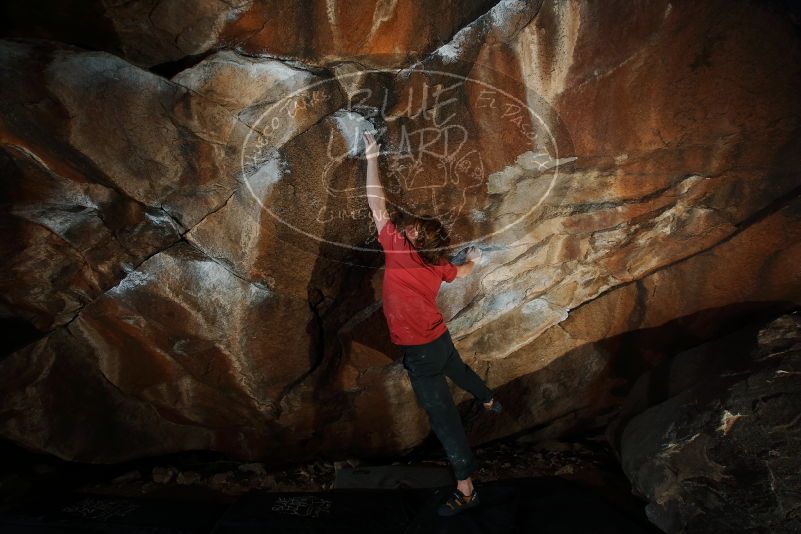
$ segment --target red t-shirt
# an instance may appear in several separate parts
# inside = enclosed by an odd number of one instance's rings
[[[457,267],[442,257],[437,265],[427,264],[409,242],[399,232],[391,221],[387,221],[379,233],[378,240],[385,253],[385,268],[383,288],[383,310],[388,324],[391,341],[398,345],[415,345],[424,344],[436,339],[446,331],[447,327],[436,304],[436,297],[442,281],[450,283],[456,278]]]

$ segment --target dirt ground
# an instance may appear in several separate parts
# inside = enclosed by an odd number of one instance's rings
[[[236,462],[208,452],[188,452],[170,456],[149,458],[112,466],[104,466],[68,463],[48,456],[34,455],[7,443],[3,444],[4,467],[0,479],[0,490],[5,503],[23,500],[34,492],[67,490],[90,494],[187,498],[197,497],[225,501],[234,501],[241,495],[256,489],[280,492],[315,492],[333,489],[337,469],[361,466],[398,464],[421,465],[435,464],[447,467],[447,460],[437,441],[430,439],[412,453],[403,458],[371,460],[353,458],[341,461],[320,460],[279,469],[269,469],[260,462]],[[478,483],[521,477],[558,476],[598,490],[604,497],[629,510],[641,513],[646,503],[632,494],[630,486],[602,435],[592,435],[570,442],[529,443],[525,436],[499,440],[473,449],[480,467],[472,478]]]

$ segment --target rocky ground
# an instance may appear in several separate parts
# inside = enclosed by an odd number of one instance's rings
[[[358,466],[397,464],[438,464],[447,467],[447,459],[430,439],[417,450],[403,458],[376,461],[355,459],[335,462],[324,460],[272,470],[257,462],[238,462],[198,451],[165,457],[150,458],[112,466],[69,464],[50,457],[31,455],[5,444],[7,461],[4,468],[0,488],[5,502],[15,502],[43,489],[57,491],[62,487],[92,494],[186,498],[191,495],[230,501],[251,490],[264,489],[279,492],[313,492],[333,489],[337,469]],[[474,478],[477,484],[498,480],[521,477],[557,476],[576,481],[583,486],[600,488],[606,497],[632,510],[642,510],[645,503],[631,495],[629,485],[605,440],[599,435],[586,436],[573,442],[548,442],[530,443],[524,436],[504,439],[474,448],[480,467]]]

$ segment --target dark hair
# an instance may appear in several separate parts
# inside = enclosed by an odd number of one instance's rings
[[[401,233],[412,245],[425,262],[432,265],[438,264],[442,258],[448,254],[445,248],[450,245],[450,239],[449,232],[439,220],[427,214],[416,216],[400,210],[391,216],[392,222]],[[407,225],[418,225],[418,235],[416,240],[412,241],[406,234],[405,229]]]

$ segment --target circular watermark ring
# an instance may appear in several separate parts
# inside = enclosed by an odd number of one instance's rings
[[[442,247],[417,250],[426,251],[459,249],[487,240],[516,226],[533,214],[552,193],[559,174],[560,160],[559,146],[573,146],[554,110],[527,86],[523,93],[527,100],[536,100],[539,107],[545,108],[547,117],[533,108],[529,102],[525,102],[510,92],[479,79],[442,70],[373,68],[340,73],[333,77],[318,80],[297,89],[277,100],[262,111],[246,136],[240,151],[240,166],[243,182],[258,205],[274,219],[288,228],[313,240],[357,251],[382,252],[374,247],[366,247],[351,243],[345,243],[321,237],[284,219],[270,208],[251,186],[250,179],[254,170],[248,166],[248,146],[253,143],[255,136],[264,136],[258,127],[269,122],[269,127],[276,131],[280,125],[272,113],[300,95],[313,93],[315,88],[330,83],[337,84],[338,88],[348,79],[383,74],[392,74],[396,83],[400,74],[409,74],[457,79],[462,83],[471,83],[508,99],[519,109],[527,112],[528,119],[539,124],[537,131],[546,134],[551,151],[545,147],[546,160],[541,161],[540,170],[550,173],[550,180],[545,190],[528,209],[511,222],[482,235]],[[320,121],[342,112],[353,113],[361,117],[365,123],[377,128],[370,118],[354,111],[353,102],[348,97],[348,105],[320,117]],[[354,131],[354,146],[348,148],[347,156],[364,160],[363,150],[358,149],[361,132]],[[278,146],[266,146],[268,154],[276,155],[301,132],[286,140]],[[561,141],[556,138],[548,121],[555,122],[563,137]],[[488,67],[481,65],[482,70],[499,74]],[[382,145],[382,155],[391,155],[395,153],[385,151]],[[257,162],[260,158],[251,157],[251,162]],[[364,201],[367,205],[367,195],[363,193]],[[360,106],[364,108],[377,109],[372,106]],[[522,85],[520,79],[513,82]],[[468,109],[470,103],[463,103]],[[344,160],[335,160],[337,164]],[[525,147],[529,150],[534,147]]]

